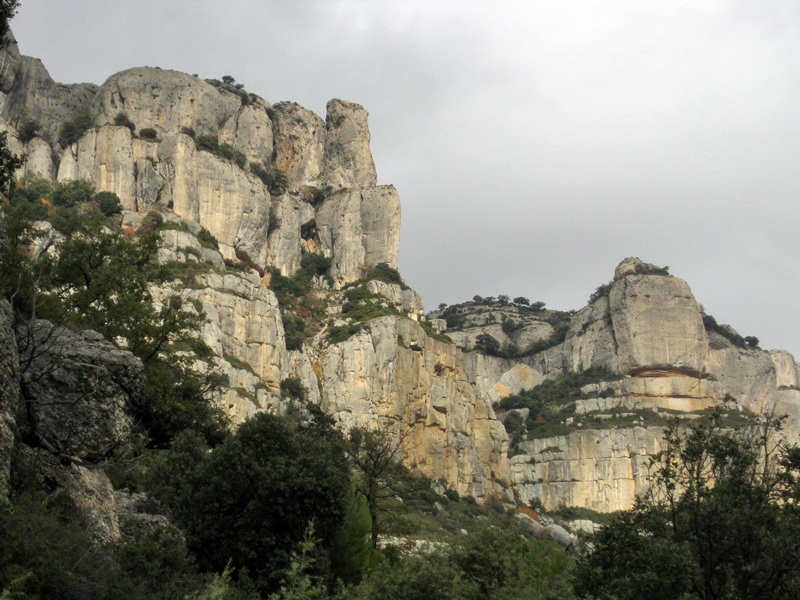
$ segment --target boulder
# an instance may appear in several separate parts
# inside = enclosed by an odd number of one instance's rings
[[[52,497],[58,497],[61,510],[76,516],[93,539],[100,543],[112,543],[120,540],[120,531],[118,514],[113,489],[110,481],[103,470],[80,465],[73,461],[63,461],[43,448],[34,448],[20,444],[15,457],[15,465],[24,476],[25,480],[17,483],[25,488],[41,491]]]
[[[90,459],[101,458],[127,438],[132,424],[128,410],[130,402],[144,389],[142,362],[129,352],[121,350],[92,331],[74,332],[46,321],[39,320],[17,327],[16,335],[22,369],[22,389],[26,407],[18,413],[18,426],[24,427],[25,433],[49,451],[69,456]]]

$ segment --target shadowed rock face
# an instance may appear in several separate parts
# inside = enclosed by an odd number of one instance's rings
[[[20,55],[18,45],[10,34],[11,42],[1,54],[0,67],[0,115],[7,121],[20,125],[16,120],[23,118],[39,121],[43,131],[50,132],[55,138],[62,123],[78,110],[88,109],[99,86],[92,84],[79,84],[65,85],[54,82],[40,59]]]
[[[10,307],[7,301],[0,299],[0,482],[6,481],[10,473],[10,463],[11,455],[15,441],[14,437],[16,424],[15,416],[20,404],[19,371],[19,360],[17,352]]]
[[[20,362],[24,367],[21,381],[24,401],[17,424],[40,445],[51,452],[81,458],[96,458],[104,455],[127,438],[132,422],[127,410],[132,399],[142,392],[144,386],[141,361],[129,352],[120,350],[97,333],[90,331],[76,333],[44,321],[37,321],[17,327],[17,343],[20,353]]]

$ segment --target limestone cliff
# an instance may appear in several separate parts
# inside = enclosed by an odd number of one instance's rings
[[[788,352],[767,352],[745,343],[731,330],[712,326],[685,282],[635,258],[623,260],[611,281],[597,290],[586,307],[576,312],[545,310],[543,304],[498,297],[441,309],[425,318],[420,296],[405,286],[396,272],[401,204],[395,187],[379,184],[371,153],[367,111],[355,103],[334,99],[327,104],[325,119],[292,102],[271,103],[232,84],[154,68],[135,68],[113,75],[101,86],[55,84],[38,60],[22,56],[12,43],[0,60],[0,127],[9,132],[11,148],[26,158],[19,175],[62,181],[88,178],[98,190],[118,194],[123,208],[122,224],[132,236],[150,210],[165,222],[157,262],[176,271],[175,279],[151,285],[154,300],[161,303],[178,291],[186,305],[205,315],[200,335],[211,355],[195,359],[195,368],[221,370],[230,382],[219,401],[237,423],[258,411],[286,412],[295,400],[318,404],[346,430],[355,426],[391,428],[403,436],[403,461],[457,492],[484,500],[492,496],[542,501],[548,508],[571,503],[605,511],[627,508],[646,483],[645,463],[659,449],[661,425],[668,415],[690,421],[712,406],[742,416],[774,408],[790,415],[787,433],[800,435],[800,369]],[[560,435],[537,435],[534,427],[512,446],[493,406],[507,397],[564,374],[605,369],[608,380],[589,385],[553,418]],[[16,418],[21,391],[37,393],[19,372],[18,353],[4,354],[0,347],[0,374],[28,386],[0,384],[0,477],[7,473],[9,442],[18,428],[32,425]],[[44,439],[59,451],[102,454],[109,440],[124,434],[124,417],[111,424],[105,415],[83,442],[39,425]],[[66,141],[58,132],[82,110],[91,118],[76,140]],[[301,398],[288,399],[280,384],[291,378],[301,382]],[[121,400],[109,382],[107,407],[112,415]],[[0,308],[0,341],[10,336]],[[18,134],[35,120],[38,135]],[[43,423],[60,417],[42,414]]]
[[[185,305],[203,313],[205,321],[199,334],[214,356],[196,360],[197,370],[215,369],[226,375],[230,384],[219,400],[237,423],[260,410],[286,412],[290,401],[281,397],[280,382],[290,376],[303,381],[305,397],[333,414],[344,430],[354,425],[383,426],[389,418],[407,429],[404,461],[461,493],[483,498],[496,493],[508,495],[507,437],[487,400],[478,393],[465,356],[452,344],[432,339],[416,322],[423,314],[422,301],[415,292],[383,281],[370,281],[367,294],[393,316],[369,322],[361,332],[342,342],[330,341],[325,333],[347,302],[339,291],[380,265],[395,269],[399,243],[400,203],[394,187],[379,185],[371,153],[367,111],[356,103],[335,99],[328,103],[324,119],[290,101],[273,104],[234,85],[155,68],[134,68],[112,75],[100,86],[63,86],[53,82],[40,62],[20,55],[15,44],[4,53],[1,114],[13,148],[27,158],[20,174],[64,181],[87,178],[99,190],[118,194],[124,211],[123,226],[136,231],[147,211],[158,211],[171,226],[162,232],[158,261],[163,265],[192,265],[191,275],[151,286],[152,298],[160,304],[179,291]],[[273,272],[289,278],[299,271],[308,252],[331,259],[327,277],[315,279],[315,302],[325,304],[330,323],[313,337],[304,338],[301,350],[287,350],[284,321],[307,318],[305,312],[287,314],[268,285]],[[80,111],[89,111],[91,126],[73,143],[61,144],[60,129]],[[39,125],[38,135],[20,142],[16,131],[33,120]],[[203,235],[215,240],[216,249],[201,242]],[[1,433],[14,429],[10,420]]]
[[[566,431],[562,436],[541,435],[532,423],[510,460],[513,485],[518,497],[525,502],[538,498],[549,510],[561,505],[577,505],[607,512],[631,507],[636,494],[646,488],[648,460],[660,449],[663,428],[669,418],[682,418],[688,425],[710,408],[720,408],[729,423],[744,423],[749,416],[771,411],[788,416],[783,432],[792,440],[798,440],[800,407],[797,381],[798,365],[787,351],[768,352],[747,343],[728,326],[720,327],[702,311],[685,282],[668,274],[666,270],[630,257],[618,265],[612,282],[598,288],[588,305],[570,318],[563,341],[551,338],[551,347],[506,358],[483,358],[497,365],[489,381],[508,377],[509,362],[528,369],[535,375],[515,389],[495,385],[498,400],[545,380],[598,367],[608,373],[605,382],[583,386],[580,397],[560,408],[552,423]],[[447,308],[458,331],[450,336],[474,340],[485,334],[499,337],[498,323],[509,321],[509,305],[485,304]],[[525,421],[529,413],[517,411]],[[529,318],[546,319],[542,314]]]

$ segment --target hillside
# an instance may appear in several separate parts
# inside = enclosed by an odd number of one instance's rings
[[[687,283],[656,266],[628,257],[617,266],[612,282],[600,286],[585,307],[574,313],[552,310],[526,299],[480,298],[425,314],[421,297],[406,286],[396,269],[400,226],[400,197],[392,185],[380,185],[371,155],[367,110],[351,101],[330,100],[325,119],[292,102],[270,103],[234,84],[155,68],[135,68],[112,75],[102,86],[57,84],[38,60],[20,55],[14,42],[2,53],[0,112],[11,150],[25,158],[17,173],[19,197],[37,207],[53,199],[30,191],[86,179],[95,191],[114,194],[121,204],[115,225],[135,240],[143,228],[158,235],[157,270],[146,282],[155,307],[167,306],[175,295],[198,316],[201,347],[182,347],[197,371],[225,376],[216,401],[237,424],[261,412],[288,414],[298,402],[319,406],[345,434],[355,428],[390,430],[401,436],[403,464],[463,497],[526,504],[536,501],[548,509],[573,505],[605,512],[626,509],[647,485],[647,459],[660,449],[667,415],[690,421],[713,407],[745,419],[771,409],[790,416],[785,432],[794,440],[799,435],[800,367],[788,352],[763,350],[703,313]],[[591,370],[602,370],[602,382],[586,382],[571,396],[537,401],[523,395],[539,385]],[[4,411],[3,456],[13,448],[18,392],[11,374],[0,404]],[[35,246],[45,255],[69,237],[61,226],[42,217]],[[3,349],[9,356],[18,354],[8,334]],[[510,421],[506,411],[524,411]]]

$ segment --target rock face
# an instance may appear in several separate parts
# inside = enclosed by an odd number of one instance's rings
[[[692,418],[711,406],[742,413],[776,409],[791,415],[787,431],[800,435],[800,371],[790,354],[742,346],[733,331],[705,329],[704,316],[686,283],[636,258],[622,260],[609,284],[599,288],[589,305],[575,314],[545,310],[543,303],[475,302],[463,313],[433,313],[435,328],[426,327],[420,295],[395,283],[373,280],[363,285],[375,312],[358,318],[345,316],[345,286],[368,276],[379,263],[397,268],[401,203],[393,186],[378,185],[365,109],[338,98],[328,102],[325,119],[292,102],[272,104],[234,85],[159,69],[135,68],[111,76],[102,86],[56,84],[38,60],[21,56],[13,43],[0,59],[0,126],[9,131],[11,149],[27,156],[23,171],[62,181],[86,178],[121,197],[124,225],[135,228],[152,209],[178,227],[162,233],[161,264],[196,263],[190,279],[152,286],[156,303],[177,293],[207,319],[199,333],[212,355],[196,359],[197,370],[218,369],[231,382],[219,401],[238,423],[258,411],[285,412],[290,404],[281,396],[281,382],[292,376],[301,380],[306,400],[321,405],[342,426],[391,427],[404,435],[404,462],[458,492],[484,500],[492,496],[538,498],[548,507],[574,504],[608,511],[628,508],[646,483],[643,463],[659,448],[660,428],[648,427],[642,411]],[[82,458],[100,456],[127,434],[126,401],[141,387],[141,364],[94,335],[60,332],[50,341],[44,329],[21,335],[23,375],[14,349],[0,355],[0,477],[6,477],[15,428],[37,439],[53,453]],[[605,369],[613,381],[588,385],[562,425],[570,435],[522,441],[509,461],[507,434],[491,404],[550,378],[594,367]],[[302,269],[305,252],[330,258],[329,273],[309,275],[309,298],[278,298],[267,288],[275,270],[290,278]],[[58,129],[78,110],[88,110],[95,124],[68,148],[58,145]],[[285,327],[298,331],[297,319],[315,321],[298,349],[287,351]],[[29,118],[40,122],[42,135],[22,144],[16,132]],[[497,341],[496,356],[459,350],[475,347],[483,334]],[[0,343],[11,335],[5,307],[0,305]],[[349,340],[328,336],[343,324],[354,329]],[[48,252],[47,232],[42,228],[38,252]],[[450,326],[453,344],[433,333]],[[134,130],[115,124],[119,115],[134,123]],[[47,351],[33,357],[29,343]],[[210,247],[208,233],[218,241],[218,250]],[[107,539],[119,535],[109,524]],[[104,485],[85,481],[84,489]],[[233,263],[251,268],[243,274]]]
[[[334,189],[375,187],[377,181],[377,175],[369,146],[370,138],[367,122],[367,113],[359,104],[333,99],[327,103],[324,173],[324,183]]]
[[[399,242],[400,208],[398,196],[393,186],[383,186],[375,188],[343,190],[332,194],[323,202],[318,211],[316,225],[320,248],[324,254],[333,257],[331,273],[337,284],[344,284],[364,276],[369,267],[383,262],[395,269]]]
[[[609,295],[609,307],[619,363],[618,369],[625,373],[634,373],[642,369],[675,369],[697,373],[703,370],[708,343],[699,308],[688,286],[682,279],[657,275],[640,275],[632,274],[616,280],[612,286]]]
[[[29,116],[48,115],[49,132],[44,139],[36,138],[24,146],[13,140],[28,157],[23,172],[34,172],[57,180],[91,179],[98,190],[118,194],[126,211],[168,210],[202,225],[219,240],[224,258],[244,261],[262,273],[273,267],[290,276],[299,268],[301,251],[322,252],[334,258],[336,283],[342,285],[361,277],[364,270],[383,262],[396,267],[399,238],[399,200],[393,187],[376,187],[376,173],[370,150],[366,111],[359,105],[341,100],[330,101],[326,121],[294,103],[270,103],[229,85],[155,68],[135,68],[113,75],[99,88],[85,89],[77,103],[68,103],[64,96],[39,64],[20,56],[14,45],[5,54],[5,68],[13,85],[6,83],[6,106],[1,112],[15,137],[14,107],[25,105]],[[76,108],[90,110],[96,126],[69,148],[48,145]],[[135,125],[135,130],[113,124],[121,114]],[[145,138],[136,134],[146,129],[154,131]],[[60,111],[48,111],[52,103],[61,105]],[[339,191],[320,203],[332,191]]]
[[[272,108],[274,124],[274,168],[285,174],[287,181],[287,190],[295,193],[310,188],[322,188],[322,176],[325,141],[325,122],[312,112],[294,103],[283,102],[275,104]]]
[[[346,341],[329,347],[320,357],[322,406],[336,418],[346,431],[355,426],[373,427],[382,423],[395,423],[409,433],[404,443],[404,461],[429,477],[443,480],[459,493],[484,499],[493,494],[504,494],[503,485],[508,481],[507,436],[489,404],[475,394],[474,384],[467,378],[462,353],[451,344],[437,341],[427,336],[421,327],[408,319],[383,317],[370,322],[369,330],[356,335]]]
[[[45,321],[38,321],[17,328],[17,342],[23,367],[22,388],[24,399],[24,421],[17,424],[49,451],[65,455],[86,458],[99,458],[127,438],[131,425],[131,419],[127,410],[130,401],[143,391],[142,362],[128,352],[120,350],[92,331],[75,333]]]
[[[219,90],[201,79],[180,72],[147,67],[140,67],[123,71],[111,76],[98,90],[93,102],[92,110],[96,117],[97,124],[113,124],[116,115],[123,113],[135,124],[137,129],[152,128],[161,136],[180,132],[182,128],[191,128],[199,135],[218,135],[220,126],[237,117],[242,108],[241,99],[234,94]]]
[[[0,63],[0,116],[8,122],[19,126],[24,118],[39,121],[45,139],[51,141],[55,139],[62,123],[72,116],[75,112],[89,107],[98,88],[92,84],[80,84],[66,85],[55,83],[39,59],[20,55],[16,41],[12,38],[8,48],[3,51]]]
[[[0,299],[0,482],[5,482],[9,479],[11,454],[15,443],[16,415],[20,405],[19,368],[19,359],[16,350],[16,339],[14,333],[10,307],[7,301]]]
[[[522,453],[511,458],[511,470],[514,487],[523,503],[537,497],[546,509],[552,510],[560,506],[580,506],[603,512],[609,512],[631,507],[636,496],[647,489],[649,458],[661,450],[663,427],[633,427],[617,429],[581,430],[568,435],[529,441],[521,444]]]

